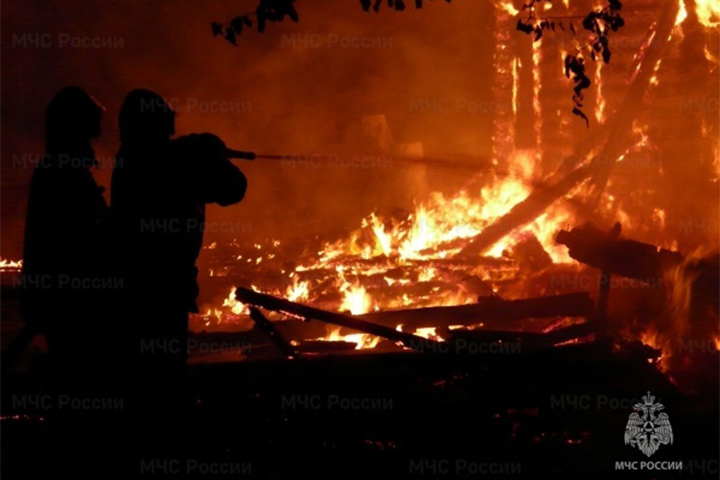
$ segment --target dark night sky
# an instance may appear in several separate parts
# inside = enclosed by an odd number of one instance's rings
[[[178,134],[208,130],[219,135],[231,146],[266,153],[342,151],[360,116],[385,113],[397,140],[403,142],[423,141],[426,153],[488,154],[491,120],[480,111],[413,111],[413,101],[448,98],[479,102],[491,102],[492,2],[433,2],[420,11],[363,13],[357,1],[318,0],[297,2],[301,23],[270,24],[265,34],[244,32],[238,48],[211,36],[210,21],[225,20],[251,9],[255,1],[187,1],[157,0],[102,1],[14,0],[2,4],[2,258],[20,259],[26,196],[33,163],[25,161],[42,153],[44,107],[58,89],[71,83],[85,88],[107,107],[102,138],[95,145],[102,167],[95,176],[101,184],[108,185],[112,156],[118,147],[116,121],[118,108],[127,91],[140,87],[153,89],[172,100],[179,110]],[[222,215],[250,220],[255,237],[306,230],[321,233],[327,224],[341,218],[353,226],[378,203],[386,202],[385,193],[372,196],[405,173],[392,171],[368,176],[361,172],[287,169],[267,164],[243,165],[251,183],[247,200]],[[340,43],[357,39],[386,46],[365,48],[343,47]],[[100,42],[99,48],[72,45],[84,41]],[[220,209],[210,211],[210,218],[221,214]]]

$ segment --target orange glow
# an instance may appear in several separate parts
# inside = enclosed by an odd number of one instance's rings
[[[381,338],[373,335],[359,333],[357,334],[340,335],[341,327],[333,327],[332,331],[326,336],[313,340],[316,341],[322,341],[345,342],[356,343],[356,350],[368,349],[372,349],[376,347]]]
[[[682,24],[688,16],[688,13],[685,5],[685,1],[683,0],[678,0],[679,2],[679,9],[675,24],[676,28],[682,25]]]
[[[606,119],[606,102],[604,97],[603,84],[603,78],[602,74],[604,62],[597,62],[596,65],[597,65],[595,79],[595,83],[597,88],[596,107],[595,111],[596,119],[599,124],[604,124]]]
[[[716,0],[695,0],[698,18],[701,24],[708,28],[717,28],[720,24],[720,3]]]
[[[230,309],[231,313],[236,315],[245,314],[249,314],[249,308],[245,305],[235,299],[236,287],[232,287],[230,292],[227,298],[223,302],[222,306]]]
[[[665,352],[668,350],[667,341],[663,341],[656,330],[650,327],[647,331],[641,334],[640,341],[644,344],[652,348],[663,351],[662,352],[656,363],[658,369],[664,372],[668,370],[669,354]]]
[[[512,62],[513,91],[512,100],[513,123],[516,117],[518,108],[518,100],[519,78],[519,74],[520,60],[516,58],[516,60]]]
[[[495,0],[495,7],[511,16],[517,15],[520,11],[514,7],[512,0]]]
[[[23,264],[23,260],[14,261],[0,258],[0,271],[11,271],[18,270],[22,269]]]
[[[541,42],[538,41],[533,43],[533,101],[533,108],[535,121],[534,126],[536,138],[536,160],[541,160],[542,156],[541,148],[542,140],[542,106],[540,101],[540,97],[542,88],[542,78],[541,63],[542,59]]]
[[[484,250],[482,257],[462,258],[458,255],[471,240],[526,199],[546,179],[542,167],[549,155],[565,155],[572,147],[552,143],[574,135],[575,124],[563,123],[569,116],[555,107],[555,83],[565,80],[561,69],[556,79],[557,57],[544,59],[542,42],[530,42],[531,55],[521,63],[507,27],[514,28],[514,17],[521,14],[512,0],[494,0],[499,28],[494,32],[492,114],[493,138],[485,153],[469,152],[489,156],[480,174],[452,189],[437,188],[417,197],[414,203],[376,204],[360,213],[353,229],[331,240],[318,243],[283,268],[280,282],[258,281],[265,293],[324,309],[356,315],[387,310],[477,303],[478,297],[494,293],[504,296],[509,289],[515,297],[543,295],[547,286],[537,287],[524,279],[545,274],[553,267],[576,264],[566,248],[555,243],[558,230],[588,221],[619,222],[630,237],[644,230],[649,222],[662,231],[671,231],[678,221],[673,211],[664,204],[651,204],[639,215],[633,208],[633,194],[645,195],[651,192],[619,192],[609,188],[622,183],[619,175],[610,179],[597,211],[583,211],[583,196],[592,192],[581,184],[529,223],[518,227]],[[674,272],[669,284],[671,331],[655,325],[632,337],[663,351],[659,364],[665,370],[674,354],[670,335],[681,335],[687,322],[691,281],[680,272]],[[609,124],[624,90],[616,88],[614,68],[598,59],[592,81],[596,97],[586,97],[594,111],[594,124]],[[659,25],[643,25],[641,46],[634,42],[624,59],[637,52],[630,70],[634,81],[643,63],[651,71],[650,86],[671,82],[675,59],[668,54],[664,70],[662,58],[646,62]],[[637,153],[656,153],[665,143],[651,141],[652,123],[641,117],[632,122],[632,137],[617,161],[623,162],[620,174],[644,172],[633,168],[655,156]],[[239,262],[262,273],[273,262],[264,245],[256,244],[256,249],[237,257]],[[208,309],[208,316],[223,322],[232,315],[248,314],[246,306],[234,300],[234,288],[220,309]],[[377,346],[378,338],[363,334],[340,335],[340,328],[328,331],[323,340],[354,341],[359,349]],[[702,0],[697,2],[697,12],[704,26],[719,26],[718,1]],[[548,55],[560,54],[562,65],[567,54],[583,48],[582,42],[568,33],[564,43],[549,45]],[[720,143],[715,141],[716,127],[709,124],[703,132],[703,142],[717,142],[715,163],[716,179],[720,179]],[[681,35],[689,17],[684,1],[680,2],[673,35]],[[548,126],[557,122],[544,120],[558,111],[562,131],[546,137]],[[420,328],[414,333],[428,339],[443,341],[436,328]],[[712,45],[704,45],[705,57],[715,66],[718,57]],[[664,246],[678,245],[678,239],[668,238],[652,242]],[[599,145],[584,156],[586,164],[602,150]],[[519,266],[527,259],[538,271]],[[595,9],[604,7],[606,2],[594,0]],[[675,41],[670,47],[679,48],[683,42]],[[562,0],[566,9],[570,7],[570,0]],[[386,208],[402,207],[389,214]],[[506,288],[513,281],[519,287]],[[637,235],[638,241],[651,242]],[[521,133],[529,138],[516,138]]]

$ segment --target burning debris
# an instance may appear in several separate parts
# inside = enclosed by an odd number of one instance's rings
[[[597,87],[584,106],[601,126],[581,141],[573,139],[566,124],[557,124],[553,117],[548,82],[558,82],[564,75],[564,61],[579,44],[560,44],[560,56],[544,47],[540,38],[531,44],[512,42],[506,34],[520,11],[511,2],[497,1],[496,100],[511,107],[495,114],[494,157],[465,186],[454,192],[433,192],[411,209],[376,210],[363,218],[358,229],[339,239],[310,238],[300,243],[275,240],[252,249],[224,244],[211,252],[213,283],[225,285],[222,299],[192,320],[194,331],[243,330],[251,329],[250,304],[243,300],[252,292],[338,314],[358,318],[437,341],[450,339],[454,328],[484,332],[496,330],[536,334],[583,325],[603,339],[639,340],[663,350],[663,360],[684,358],[680,348],[662,342],[684,330],[715,345],[717,335],[712,330],[714,312],[703,309],[714,299],[697,300],[698,292],[712,290],[712,256],[692,254],[698,244],[709,240],[705,234],[690,238],[672,228],[683,214],[659,197],[659,185],[667,185],[668,164],[647,165],[647,158],[661,158],[668,145],[643,109],[674,81],[663,62],[683,69],[677,59],[679,48],[701,48],[696,71],[717,69],[716,31],[718,12],[713,2],[697,1],[692,11],[685,2],[666,2],[629,56],[626,48],[613,48],[613,59],[628,68],[621,99],[613,93],[620,88],[616,76],[599,62],[585,72]],[[384,349],[388,342],[341,326],[302,329],[302,325],[283,331],[286,315],[273,313],[269,320],[291,343],[352,341],[358,349]],[[697,143],[711,146],[701,154],[701,164],[718,174],[717,121],[698,111],[701,127]],[[580,292],[590,297],[595,305],[590,311],[562,312],[544,318],[541,302]],[[617,30],[619,2],[612,3],[593,19],[589,29]],[[589,226],[572,229],[590,219],[609,225],[619,221],[636,241]],[[579,13],[569,1],[552,7],[569,16]],[[512,317],[515,301],[529,306],[522,316]],[[609,58],[609,44],[598,39],[600,44],[599,55]],[[556,144],[575,144],[574,151],[555,149]],[[634,8],[624,4],[623,15],[638,15]],[[637,176],[641,162],[648,172],[644,179]],[[386,134],[378,140],[388,148],[390,137]],[[552,25],[544,20],[540,30],[552,30]],[[384,132],[388,131],[386,116],[381,117]],[[633,282],[628,289],[620,279]],[[687,38],[695,27],[692,43]]]
[[[22,270],[23,262],[22,260],[16,261],[4,259],[0,259],[0,272],[18,272]]]
[[[11,427],[9,447],[23,478],[48,477],[48,471],[70,470],[67,457],[87,465],[87,451],[103,451],[94,461],[115,465],[119,445],[138,447],[142,472],[176,466],[161,459],[192,452],[195,459],[223,454],[251,478],[360,476],[401,478],[434,469],[453,458],[477,466],[475,473],[516,473],[560,479],[578,471],[610,472],[627,463],[619,453],[628,414],[634,427],[641,424],[633,410],[668,408],[673,424],[673,466],[694,457],[716,468],[717,436],[706,427],[717,422],[720,266],[717,189],[720,184],[720,123],[717,108],[720,8],[716,0],[556,0],[495,0],[488,2],[361,1],[257,0],[255,10],[212,25],[212,34],[240,48],[213,41],[192,61],[192,85],[167,78],[164,91],[180,97],[171,100],[141,89],[128,96],[140,100],[120,109],[121,149],[115,164],[110,213],[83,223],[93,231],[107,220],[111,241],[87,241],[84,228],[66,228],[80,201],[54,215],[58,194],[47,194],[38,232],[57,221],[60,233],[33,235],[48,250],[66,240],[73,252],[47,255],[65,260],[57,273],[79,266],[123,280],[115,289],[47,289],[30,253],[21,261],[1,260],[4,330],[21,332],[3,344],[4,383],[12,384],[0,419]],[[146,48],[153,67],[134,70],[162,83],[154,68],[168,61],[165,42],[181,40],[191,9],[170,7],[152,11],[152,25],[131,14],[132,48]],[[128,401],[116,411],[55,411],[45,405],[58,385]],[[102,73],[121,71],[120,80],[134,76],[113,58],[136,58],[122,53],[62,50],[58,62],[99,68],[69,68],[101,85]],[[70,7],[45,14],[14,16],[53,31]],[[61,189],[91,196],[102,211],[101,176],[82,170],[88,189]],[[97,106],[87,143],[107,151]],[[202,125],[234,145],[246,145],[263,154],[230,150],[215,134],[181,135]],[[27,122],[10,122],[10,145],[22,145]],[[226,206],[240,202],[249,184],[245,209],[200,208],[195,200]],[[88,251],[117,242],[125,253],[91,256]],[[652,434],[647,425],[630,433],[638,443]],[[212,85],[219,97],[200,100],[195,95]],[[174,229],[178,209],[192,229]],[[240,98],[243,111],[216,112]],[[100,15],[90,31],[111,30]],[[229,159],[257,160],[239,170]],[[451,50],[479,39],[477,50]],[[228,14],[223,5],[213,6],[214,19]],[[159,123],[131,120],[160,114]],[[35,88],[10,83],[11,93]],[[50,446],[51,463],[36,445]],[[8,322],[7,301],[16,303]]]

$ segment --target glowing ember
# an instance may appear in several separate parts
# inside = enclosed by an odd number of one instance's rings
[[[17,271],[21,270],[23,265],[23,261],[21,260],[16,261],[4,259],[0,259],[0,271]]]
[[[343,302],[340,307],[340,309],[350,311],[351,314],[356,315],[366,313],[371,310],[372,301],[364,287],[360,286],[355,286],[345,283],[341,289],[344,294]]]
[[[602,74],[603,68],[603,62],[596,62],[596,68],[595,83],[597,88],[596,107],[595,111],[596,119],[599,124],[604,124],[606,119],[606,102],[604,97],[603,86],[603,78]]]
[[[344,335],[340,334],[341,328],[336,326],[327,336],[312,340],[313,341],[344,342],[355,343],[356,345],[355,350],[371,349],[375,348],[380,341],[380,337],[361,333]]]
[[[223,303],[222,307],[228,307],[232,313],[236,315],[245,314],[249,314],[249,308],[245,305],[235,299],[236,288],[232,286],[230,293]]]
[[[517,15],[520,11],[514,7],[512,0],[496,0],[495,3],[496,8],[500,9],[500,10],[505,12],[510,15],[513,16]]]
[[[542,57],[541,42],[535,42],[532,44],[533,48],[533,80],[534,84],[533,89],[533,106],[535,122],[534,123],[534,127],[536,139],[536,160],[540,160],[542,157],[541,147],[542,141],[542,107],[540,98],[542,87],[542,82],[541,67]]]

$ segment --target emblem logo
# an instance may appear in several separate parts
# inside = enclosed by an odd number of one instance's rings
[[[673,434],[668,415],[662,411],[665,407],[659,403],[655,403],[655,397],[648,392],[647,395],[642,397],[643,403],[638,403],[633,406],[635,411],[629,415],[629,417],[624,436],[625,444],[636,447],[648,457],[652,455],[659,449],[660,445],[672,445],[673,441]]]

